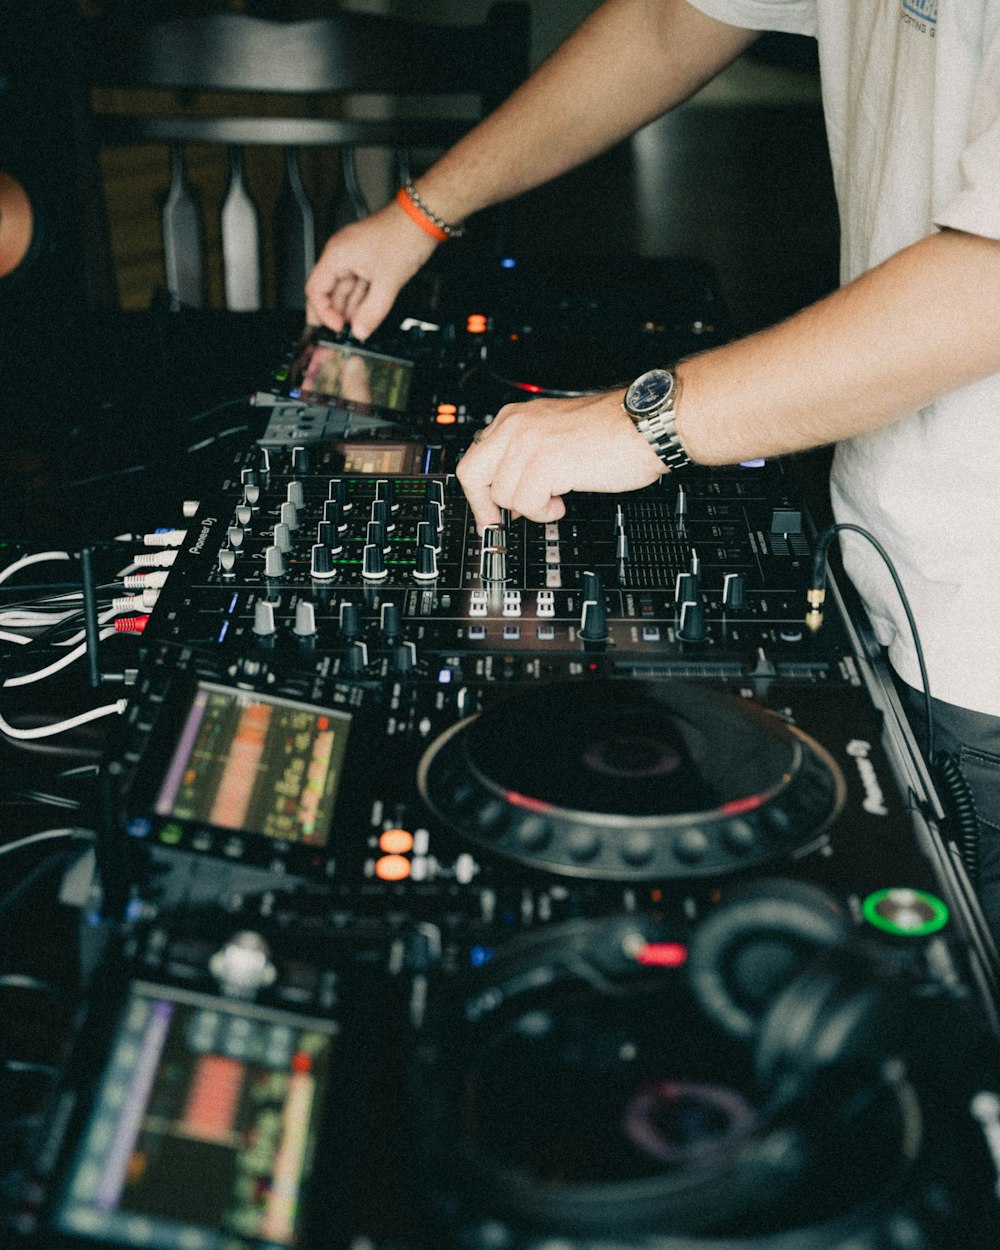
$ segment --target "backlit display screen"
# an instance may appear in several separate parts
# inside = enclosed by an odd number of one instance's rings
[[[300,1244],[304,1190],[313,1164],[322,1106],[329,1082],[336,1024],[136,981],[131,986],[93,1104],[53,1216],[55,1227],[64,1234],[150,1250],[280,1250]]]
[[[260,835],[272,840],[320,848],[327,844],[344,765],[351,720],[350,714],[202,682],[197,687],[154,805],[157,815]]]
[[[353,344],[322,342],[310,342],[291,367],[288,393],[291,398],[315,401],[336,401],[404,412],[407,406],[413,370],[411,361],[361,349]]]

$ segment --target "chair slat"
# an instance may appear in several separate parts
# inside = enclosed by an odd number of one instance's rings
[[[195,191],[187,180],[183,152],[179,145],[172,145],[170,152],[170,183],[161,213],[167,288],[173,300],[181,305],[200,309],[205,303],[204,243],[198,202]]]
[[[255,311],[261,307],[261,266],[259,214],[246,186],[243,174],[242,152],[237,148],[230,148],[230,181],[221,209],[221,233],[226,307],[235,311]]]
[[[298,148],[289,148],[285,154],[285,171],[283,187],[276,204],[273,223],[273,234],[275,245],[276,283],[278,304],[281,308],[298,309],[304,307],[304,283],[316,259],[315,221],[313,208],[302,180]]]

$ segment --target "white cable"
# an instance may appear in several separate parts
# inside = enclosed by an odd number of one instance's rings
[[[15,627],[29,628],[42,625],[56,624],[77,614],[76,610],[46,612],[24,609],[12,609],[0,614],[0,624]]]
[[[53,644],[54,646],[63,647],[67,647],[75,645],[85,638],[86,632],[82,628],[68,638]],[[98,614],[97,621],[98,625],[105,625],[118,614],[112,609],[107,609]]]
[[[62,656],[45,668],[5,680],[2,686],[9,687],[27,685],[44,679],[67,667],[86,653],[87,645],[84,641],[74,650]],[[98,636],[101,641],[113,636],[118,632],[113,628],[101,630]]]
[[[4,855],[43,841],[81,838],[90,841],[96,841],[96,834],[91,830],[75,827],[64,827],[39,832],[23,837],[12,842],[0,845],[0,855]]]
[[[18,729],[8,724],[4,718],[0,715],[0,731],[10,737],[17,739],[37,739],[68,731],[91,721],[113,714],[121,715],[125,712],[128,701],[123,698],[114,703],[94,709],[53,725],[41,726],[31,729]]]
[[[72,559],[70,553],[59,551],[49,551],[23,557],[0,571],[0,582],[4,581],[21,569],[40,562]]]
[[[27,644],[32,640],[28,637],[0,630],[0,641],[14,643],[21,645]]]

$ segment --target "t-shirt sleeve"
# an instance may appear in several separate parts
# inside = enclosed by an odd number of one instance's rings
[[[996,22],[973,88],[968,117],[967,138],[960,162],[959,190],[934,212],[934,224],[993,238],[1000,238],[1000,22]]]
[[[816,0],[687,0],[691,5],[707,15],[727,24],[754,30],[766,30],[813,36],[817,34]]]

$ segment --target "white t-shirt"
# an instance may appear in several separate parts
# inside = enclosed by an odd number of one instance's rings
[[[846,282],[942,226],[1000,240],[1000,0],[689,0],[698,10],[732,25],[810,35],[818,38],[825,117],[841,220],[841,278]],[[934,696],[953,704],[1000,716],[1000,373],[949,395],[896,423],[837,446],[830,488],[836,517],[868,529],[890,552],[916,617]],[[846,564],[898,673],[913,686],[921,685],[914,646],[892,582],[877,554],[863,538],[848,533],[840,536]],[[996,325],[982,327],[982,333],[1000,334]]]

